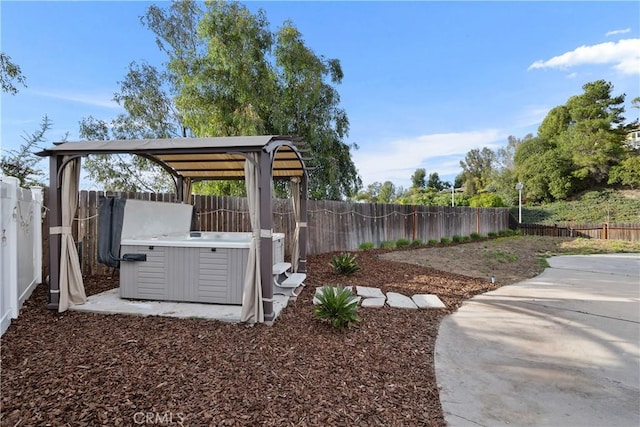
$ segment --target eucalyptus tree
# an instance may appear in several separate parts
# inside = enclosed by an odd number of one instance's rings
[[[185,0],[173,3],[166,9],[151,5],[141,22],[156,34],[156,44],[167,56],[168,60],[163,71],[150,67],[132,66],[115,99],[127,112],[111,124],[122,131],[129,124],[130,138],[143,133],[157,137],[182,136],[223,136],[273,134],[296,134],[308,142],[310,175],[309,192],[312,198],[341,199],[355,194],[362,185],[351,156],[351,150],[358,146],[344,142],[348,135],[349,122],[345,111],[339,106],[340,99],[336,86],[341,83],[343,73],[338,60],[318,56],[308,47],[292,22],[288,21],[275,33],[271,31],[264,10],[253,13],[237,2],[206,2],[202,10],[197,2]],[[94,135],[93,128],[103,128],[106,123],[94,120],[83,122],[84,137]],[[115,174],[124,175],[129,173],[120,166],[111,168],[106,159],[100,159],[101,165]],[[93,170],[97,177],[98,164]]]

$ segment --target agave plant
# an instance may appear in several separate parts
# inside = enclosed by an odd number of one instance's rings
[[[350,325],[360,320],[357,314],[358,309],[357,298],[352,292],[351,289],[340,286],[336,288],[325,286],[316,293],[316,297],[318,304],[314,306],[314,313],[317,318],[328,320],[331,325],[336,328],[342,330]]]
[[[357,256],[347,253],[342,253],[341,255],[337,255],[333,256],[330,263],[334,269],[335,272],[341,275],[349,275],[354,273],[360,270],[360,267],[357,263]]]

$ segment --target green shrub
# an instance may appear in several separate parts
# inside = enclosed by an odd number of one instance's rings
[[[357,256],[347,253],[343,253],[340,255],[334,255],[331,259],[331,264],[337,274],[344,275],[349,275],[361,270],[357,263]]]
[[[450,239],[446,237],[442,237],[440,240],[440,243],[447,244],[451,242],[451,239]]]
[[[359,250],[364,251],[370,250],[374,248],[375,246],[376,245],[372,242],[364,242],[359,245]]]
[[[380,244],[380,248],[387,249],[392,249],[396,247],[396,242],[392,241],[382,241]]]
[[[463,241],[463,237],[459,235],[454,235],[451,240],[456,243],[459,243]]]
[[[359,321],[357,313],[358,309],[357,298],[349,288],[344,288],[340,286],[333,288],[325,285],[321,290],[316,293],[316,297],[319,303],[314,306],[314,314],[318,319],[328,320],[331,325],[336,328],[342,330],[350,325]]]
[[[482,236],[481,234],[476,232],[472,232],[470,235],[470,238],[473,240],[477,240],[482,238]]]
[[[403,238],[399,238],[395,243],[397,248],[408,247],[411,243],[411,241],[407,239]]]
[[[416,239],[411,242],[411,246],[415,247],[422,246],[423,246],[424,243],[420,240],[418,239]]]
[[[500,197],[493,193],[483,193],[474,196],[470,198],[469,203],[469,207],[504,207],[506,206],[503,201]]]
[[[490,238],[494,238],[498,236],[498,233],[493,231],[492,232],[488,232],[488,237]]]
[[[436,245],[440,242],[437,241],[439,240],[431,239],[429,240],[428,241],[428,245],[432,245],[430,246]]]
[[[463,236],[463,238],[462,238],[464,242],[469,242],[471,240],[470,236]]]

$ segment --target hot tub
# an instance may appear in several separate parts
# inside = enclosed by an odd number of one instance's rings
[[[160,234],[148,237],[141,237],[122,239],[120,249],[121,258],[125,258],[131,254],[139,254],[141,259],[146,256],[146,261],[124,261],[120,263],[120,294],[122,298],[153,300],[160,300],[241,305],[245,273],[251,237],[250,233],[191,232],[187,233]],[[273,233],[273,263],[284,262],[284,233]]]

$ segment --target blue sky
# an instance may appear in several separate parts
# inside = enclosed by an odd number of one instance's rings
[[[614,94],[627,93],[627,119],[638,118],[638,111],[630,108],[630,100],[640,95],[640,2],[298,2],[244,2],[253,11],[263,7],[274,30],[290,18],[316,54],[340,59],[345,77],[338,90],[351,123],[348,141],[360,145],[353,158],[365,185],[389,180],[398,186],[409,187],[411,174],[420,166],[450,181],[460,172],[459,162],[471,148],[504,146],[509,135],[520,137],[533,132],[550,109],[581,93],[583,84],[602,78],[614,84]],[[166,59],[156,47],[152,33],[140,25],[139,18],[150,4],[164,4],[168,2],[58,2],[0,1],[1,36],[0,49],[21,67],[29,85],[14,96],[1,94],[1,149],[17,148],[25,132],[32,133],[46,113],[54,124],[47,136],[50,144],[69,132],[69,140],[78,140],[78,122],[88,116],[109,120],[122,111],[112,99],[132,60],[161,65]]]

